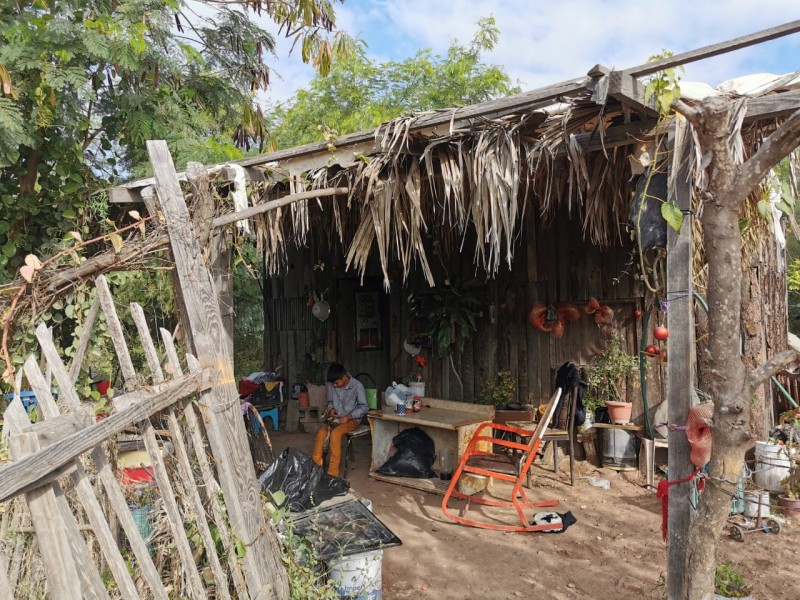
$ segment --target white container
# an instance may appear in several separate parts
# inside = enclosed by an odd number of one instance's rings
[[[744,515],[749,518],[756,518],[759,514],[759,506],[760,504],[761,517],[765,518],[770,516],[770,497],[768,491],[747,493],[744,495],[745,500]]]
[[[416,396],[425,397],[425,389],[426,385],[425,382],[411,382],[408,387],[412,390],[412,397]]]
[[[754,479],[757,486],[763,489],[773,492],[779,492],[782,490],[781,485],[781,481],[789,475],[789,469],[790,463],[787,451],[785,447],[780,445],[761,441],[757,441],[755,447],[755,460]]]
[[[382,600],[382,549],[350,556],[336,560],[332,560],[328,562],[329,574],[329,581],[333,582],[340,597],[355,600]]]

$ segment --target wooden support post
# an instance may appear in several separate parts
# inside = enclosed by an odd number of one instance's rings
[[[281,560],[278,539],[265,518],[259,490],[242,420],[230,357],[225,346],[220,343],[224,335],[223,326],[210,275],[202,260],[201,252],[194,233],[172,158],[164,141],[148,141],[147,146],[158,195],[167,225],[178,278],[187,308],[183,321],[201,365],[215,369],[215,387],[200,395],[200,404],[211,449],[216,459],[216,464],[233,535],[244,543],[246,550],[243,560],[249,592],[252,598],[283,598],[289,595],[287,574]]]
[[[673,160],[669,161],[670,179],[674,179],[674,185],[669,186],[669,200],[675,202],[684,215],[680,233],[667,227],[667,284],[666,293],[670,333],[668,341],[667,397],[669,402],[668,421],[672,424],[683,425],[687,421],[695,378],[692,347],[693,318],[692,309],[692,208],[690,173],[688,166],[690,133],[687,122],[680,120],[669,142]],[[686,598],[685,574],[691,512],[690,500],[691,482],[674,485],[670,488],[668,510],[668,592],[670,598]],[[674,430],[669,433],[668,459],[669,479],[674,480],[688,476],[693,469],[690,459],[690,449],[684,430]]]

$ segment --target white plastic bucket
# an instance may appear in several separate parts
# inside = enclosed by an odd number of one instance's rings
[[[340,597],[355,600],[382,600],[382,575],[381,571],[383,550],[377,550],[354,555],[340,559],[329,561],[329,580],[333,582]]]
[[[766,490],[773,492],[781,492],[781,481],[789,475],[789,469],[790,461],[785,447],[780,445],[761,441],[757,441],[755,447],[755,460],[754,479],[757,486]]]
[[[760,503],[761,517],[765,518],[770,516],[770,499],[769,492],[763,491],[765,492],[749,492],[745,494],[745,500],[744,513],[745,517],[752,518],[758,517],[759,513],[759,505]]]
[[[426,386],[425,382],[411,382],[408,387],[411,388],[413,396],[418,396],[423,397],[425,396]]]

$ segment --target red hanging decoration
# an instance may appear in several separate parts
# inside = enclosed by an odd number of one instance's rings
[[[612,323],[614,316],[614,311],[608,305],[601,305],[599,301],[594,298],[590,298],[585,307],[586,313],[592,315],[593,313],[595,323],[599,325]]]
[[[562,303],[556,306],[548,306],[541,302],[537,302],[529,314],[528,319],[531,326],[548,333],[552,333],[557,338],[561,338],[565,330],[565,323],[580,319],[581,314],[580,309],[572,303]]]

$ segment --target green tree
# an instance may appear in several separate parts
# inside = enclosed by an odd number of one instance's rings
[[[305,60],[313,62],[321,72],[328,72],[333,56],[347,52],[350,41],[344,34],[329,35],[335,24],[331,0],[294,0],[279,3],[257,0],[225,3],[172,0],[19,0],[0,3],[0,214],[0,281],[8,280],[26,253],[46,254],[68,230],[89,234],[88,219],[80,219],[84,207],[99,201],[90,195],[115,180],[146,169],[144,144],[147,139],[166,139],[178,163],[224,161],[242,156],[240,148],[263,147],[266,126],[255,96],[270,85],[267,55],[274,50],[274,38],[254,23],[248,11],[263,12],[281,24],[281,33],[295,38]],[[198,8],[205,8],[210,16],[201,16]]]
[[[494,18],[480,19],[473,41],[467,47],[453,40],[446,55],[434,55],[430,49],[420,50],[415,56],[402,61],[376,62],[369,58],[363,46],[358,46],[348,59],[336,62],[327,77],[315,77],[308,89],[300,91],[285,104],[274,107],[267,115],[273,148],[285,148],[371,128],[407,112],[467,105],[515,93],[519,91],[502,67],[484,64],[481,60],[483,53],[493,50],[499,36]]]

